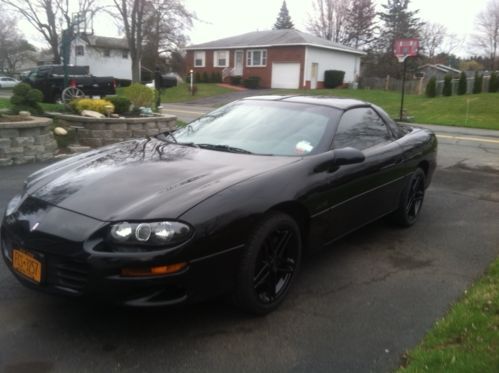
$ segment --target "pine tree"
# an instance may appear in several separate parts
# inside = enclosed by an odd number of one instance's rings
[[[442,95],[445,96],[452,96],[452,76],[448,74],[444,76],[444,83]]]
[[[467,93],[467,77],[465,73],[463,72],[461,72],[459,81],[458,86],[458,90],[457,94],[459,95],[463,95]]]
[[[432,77],[429,81],[426,87],[426,96],[431,98],[436,97],[436,78],[434,77]]]
[[[420,10],[410,11],[407,9],[411,0],[388,0],[386,4],[382,5],[385,11],[379,14],[380,19],[383,24],[380,40],[382,44],[380,47],[387,52],[392,53],[393,44],[396,39],[405,38],[414,38],[418,37],[422,24],[417,15]]]
[[[475,72],[475,76],[473,88],[473,94],[478,94],[482,92],[483,76],[484,75],[477,73],[479,72]]]
[[[494,93],[498,91],[498,77],[496,73],[494,72],[492,72],[490,76],[489,83],[489,91],[490,93]]]
[[[286,1],[284,0],[280,9],[279,14],[275,23],[273,29],[293,29],[294,25],[289,14],[289,12],[287,8]]]

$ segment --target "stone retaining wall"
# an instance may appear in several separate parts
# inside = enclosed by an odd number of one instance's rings
[[[109,144],[118,142],[133,138],[139,138],[156,135],[161,132],[176,129],[176,117],[172,115],[167,115],[151,117],[129,118],[93,118],[55,113],[49,113],[62,126],[72,126],[83,127],[77,130],[78,141],[82,145],[89,146],[94,148]]]
[[[22,164],[37,161],[42,161],[50,159],[54,157],[54,153],[57,148],[57,144],[49,127],[53,122],[51,118],[29,117],[25,121],[15,122],[0,122],[0,166],[7,166],[15,164]]]

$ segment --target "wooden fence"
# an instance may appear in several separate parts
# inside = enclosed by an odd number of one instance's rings
[[[402,87],[402,80],[401,80],[388,76],[384,78],[371,77],[367,78],[363,77],[359,85],[360,88],[369,89],[374,89],[394,91],[401,91]],[[425,89],[429,79],[422,78],[418,78],[420,79],[406,80],[405,89],[406,93],[410,94],[421,95],[425,93]],[[482,92],[488,92],[489,86],[490,76],[484,76],[482,84]],[[473,91],[474,81],[474,77],[467,78],[467,94],[471,94]],[[459,79],[452,79],[452,94],[456,96],[459,82]],[[442,95],[444,80],[438,80],[436,85],[437,91],[437,95]]]

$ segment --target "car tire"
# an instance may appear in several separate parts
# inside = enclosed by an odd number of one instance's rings
[[[282,303],[295,279],[300,268],[302,249],[301,233],[296,221],[288,215],[279,212],[275,212],[268,215],[256,228],[250,235],[246,243],[238,274],[234,300],[236,305],[248,312],[258,315],[264,315],[274,310]]]
[[[413,225],[416,221],[421,211],[425,194],[425,172],[419,167],[409,178],[405,187],[402,193],[398,208],[390,217],[392,222],[403,227],[408,227]]]

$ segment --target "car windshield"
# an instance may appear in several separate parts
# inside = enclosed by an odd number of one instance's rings
[[[221,151],[269,155],[300,156],[317,153],[324,137],[328,124],[333,118],[337,118],[337,110],[323,106],[277,101],[253,100],[244,100],[227,105],[199,118],[185,127],[174,132],[175,142]]]

